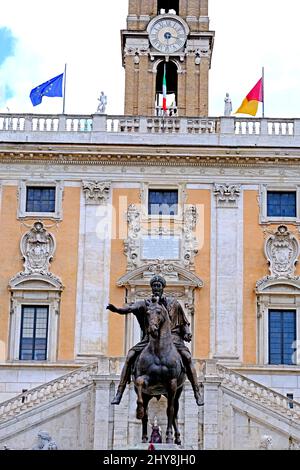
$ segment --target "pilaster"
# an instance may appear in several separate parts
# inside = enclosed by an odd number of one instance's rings
[[[212,196],[211,229],[211,344],[211,353],[214,358],[229,360],[242,360],[243,304],[243,197],[239,185],[231,184],[216,184]]]
[[[112,210],[111,204],[110,183],[94,181],[84,181],[83,186],[83,193],[81,199],[81,211],[78,276],[77,293],[76,343],[76,355],[94,355],[105,354],[107,349],[108,327],[108,318],[106,307],[108,302],[109,294],[110,252],[111,248]]]

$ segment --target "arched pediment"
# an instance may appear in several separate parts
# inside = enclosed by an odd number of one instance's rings
[[[288,294],[293,295],[297,294],[300,295],[300,278],[297,277],[284,279],[278,278],[266,277],[257,283],[256,290],[256,294]]]
[[[44,275],[42,274],[32,274],[20,273],[9,281],[9,289],[13,291],[17,290],[44,291],[63,291],[63,286],[60,279],[50,273]]]
[[[157,264],[151,264],[143,265],[136,269],[127,273],[117,281],[117,285],[121,287],[124,286],[145,285],[149,286],[150,279],[156,274],[163,276],[166,279],[167,285],[188,286],[188,287],[201,288],[204,286],[203,280],[193,273],[176,264]]]

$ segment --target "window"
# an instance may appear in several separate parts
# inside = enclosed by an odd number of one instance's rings
[[[296,217],[297,213],[296,204],[296,191],[267,191],[267,217]]]
[[[48,321],[49,311],[47,306],[22,306],[21,328],[20,343],[20,352],[19,359],[33,361],[31,360],[41,361],[47,359],[47,350],[48,328]]]
[[[178,214],[178,190],[168,190],[150,189],[148,195],[148,215],[158,215],[173,216]]]
[[[262,184],[259,188],[260,196],[259,200],[260,212],[260,224],[279,222],[288,221],[293,224],[300,224],[300,185],[292,184],[282,184],[278,185]]]
[[[283,364],[290,365],[294,364],[294,349],[293,344],[296,339],[296,312],[289,310],[285,311],[283,310],[269,310],[269,364]]]
[[[55,212],[55,199],[56,187],[48,187],[28,186],[26,194],[26,212],[40,212],[44,213],[49,212]]]
[[[19,183],[18,193],[19,197],[18,212],[18,218],[23,219],[36,217],[49,219],[62,220],[62,203],[64,186],[62,181],[45,181],[21,180]]]
[[[158,6],[158,14],[162,14],[170,12],[170,13],[175,12],[178,16],[179,14],[179,0],[158,0],[157,4]]]

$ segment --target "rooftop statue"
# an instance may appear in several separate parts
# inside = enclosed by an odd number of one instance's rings
[[[224,106],[224,116],[231,116],[232,110],[232,103],[231,99],[228,92],[227,92],[224,101],[225,105]]]
[[[107,102],[107,97],[102,90],[99,99],[98,97],[99,104],[97,109],[97,113],[104,114],[105,114],[106,110]]]

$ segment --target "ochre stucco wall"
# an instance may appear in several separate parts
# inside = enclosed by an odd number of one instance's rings
[[[204,281],[204,288],[195,290],[195,307],[194,330],[194,358],[208,358],[210,350],[210,241],[211,219],[211,194],[209,190],[187,190],[187,204],[192,204],[197,206],[198,218],[198,223],[203,230],[203,238],[201,234],[199,240],[201,245],[203,240],[203,246],[199,246],[199,252],[195,259],[196,274]]]
[[[78,258],[78,246],[80,199],[80,188],[64,188],[63,210],[63,221],[56,226],[53,220],[43,219],[44,224],[55,237],[57,247],[53,262],[49,270],[61,279],[65,288],[62,297],[59,327],[58,360],[73,360],[74,354],[75,319]],[[21,221],[17,220],[17,186],[2,186],[2,200],[0,216],[0,263],[1,267],[0,288],[0,360],[7,360],[9,328],[10,293],[8,289],[9,280],[19,272],[23,270],[23,263],[19,246],[22,235],[28,231],[30,226],[38,219],[25,219],[26,227]]]
[[[244,351],[244,364],[255,364],[257,361],[257,302],[255,290],[256,282],[269,274],[268,264],[264,252],[265,241],[269,234],[264,235],[264,229],[275,232],[278,227],[281,223],[264,225],[259,225],[259,215],[258,192],[253,190],[244,192],[244,287],[243,297],[244,317],[244,329],[243,333]],[[283,223],[291,232],[295,232],[295,226]],[[300,273],[299,265],[296,270],[296,276]]]

